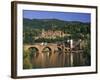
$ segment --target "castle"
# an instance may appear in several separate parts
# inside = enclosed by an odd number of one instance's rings
[[[41,38],[49,38],[50,40],[50,38],[54,39],[58,37],[63,37],[67,35],[68,36],[70,36],[70,34],[66,34],[62,31],[58,30],[53,31],[55,30],[50,30],[44,31],[46,30],[42,29],[42,32],[40,36],[38,37]]]

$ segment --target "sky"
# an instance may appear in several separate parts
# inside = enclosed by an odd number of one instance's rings
[[[75,21],[86,22],[90,22],[91,21],[91,17],[90,13],[82,13],[68,12],[60,12],[46,11],[41,11],[27,10],[23,10],[23,16],[24,18],[33,19],[57,19],[67,21]]]

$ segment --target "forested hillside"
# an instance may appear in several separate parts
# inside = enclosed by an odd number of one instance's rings
[[[86,23],[75,21],[64,21],[56,19],[28,19],[24,18],[23,21],[23,32],[24,42],[25,44],[29,43],[29,44],[33,43],[37,41],[42,41],[45,39],[38,40],[34,40],[35,35],[36,36],[39,36],[41,34],[42,30],[42,29],[47,30],[54,30],[52,31],[59,30],[65,32],[63,33],[71,34],[71,36],[69,37],[65,36],[63,40],[66,39],[70,38],[75,39],[83,38],[84,39],[90,38],[90,23]],[[50,42],[50,40],[45,40],[45,41],[49,42],[48,41]],[[60,37],[59,40],[61,40]],[[56,41],[55,39],[54,41]]]

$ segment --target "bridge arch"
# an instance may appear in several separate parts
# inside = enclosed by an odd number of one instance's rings
[[[62,52],[62,48],[61,47],[57,47],[59,54],[63,53]]]
[[[59,55],[63,53],[63,48],[60,47],[56,47],[54,53],[55,53]]]
[[[54,53],[56,53],[57,51],[57,53],[62,50],[60,47],[55,47],[54,49]]]
[[[30,57],[38,57],[39,53],[39,49],[36,47],[29,47],[28,50],[30,54]]]
[[[49,47],[47,46],[43,48],[42,51],[43,54],[46,54],[50,57],[52,53],[52,49]]]

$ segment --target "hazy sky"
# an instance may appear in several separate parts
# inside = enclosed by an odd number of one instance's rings
[[[45,11],[41,11],[27,10],[23,10],[23,16],[24,18],[35,19],[57,19],[67,21],[75,21],[86,22],[90,22],[91,18],[91,15],[88,13],[80,13],[66,12],[57,12]]]

